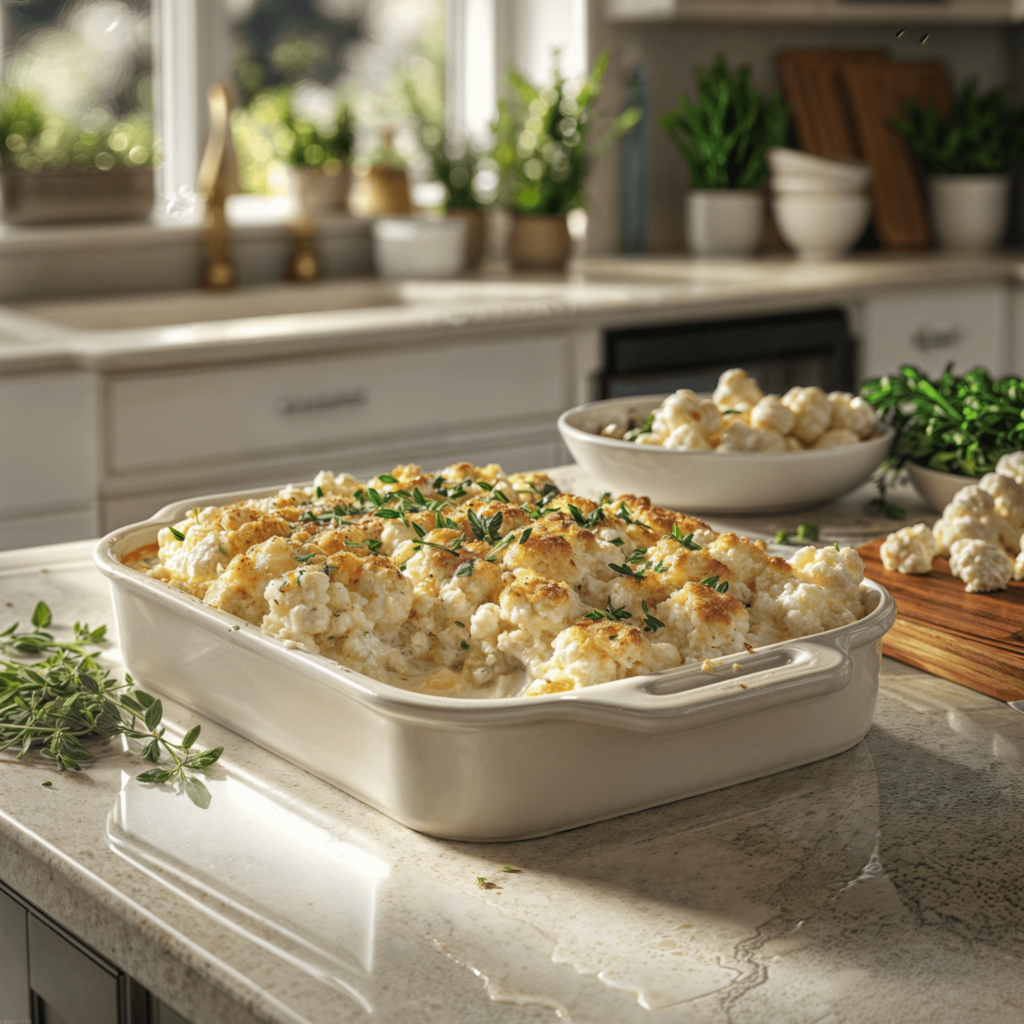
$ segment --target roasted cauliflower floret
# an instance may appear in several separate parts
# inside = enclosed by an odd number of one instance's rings
[[[553,643],[553,654],[542,678],[533,683],[526,691],[527,696],[577,689],[608,681],[661,671],[680,664],[680,653],[669,643],[652,643],[639,627],[620,622],[601,619],[581,621],[558,634]]]
[[[722,431],[717,450],[722,452],[731,451],[759,451],[766,452],[786,450],[784,438],[778,431],[747,426],[742,420],[735,419]]]
[[[823,591],[825,602],[825,616],[819,616],[825,629],[835,628],[863,618],[864,610],[860,594],[860,586],[864,578],[864,563],[857,551],[849,546],[837,551],[834,547],[821,547],[807,546],[795,552],[789,561],[797,577],[805,582],[817,585]]]
[[[880,554],[884,568],[888,571],[895,571],[906,574],[923,574],[931,571],[937,551],[937,545],[931,529],[926,524],[920,523],[913,526],[905,527],[888,535],[880,548]]]
[[[723,412],[728,410],[749,411],[765,396],[757,382],[741,369],[735,368],[722,372],[712,397],[714,404]]]
[[[706,549],[711,556],[725,564],[736,579],[740,581],[749,589],[755,585],[756,578],[770,566],[765,541],[751,541],[734,533],[720,535]]]
[[[205,593],[204,601],[207,605],[237,616],[253,624],[259,625],[269,610],[265,594],[267,586],[272,579],[299,566],[295,555],[302,554],[281,537],[274,537],[269,540],[253,546],[247,551],[232,558],[218,578],[211,583]]]
[[[651,431],[666,438],[679,428],[684,426],[694,428],[703,436],[713,433],[721,423],[721,414],[714,401],[699,396],[689,389],[681,389],[667,397],[655,411]]]
[[[976,539],[955,540],[950,547],[950,570],[953,576],[965,582],[967,592],[980,593],[1006,589],[1007,585],[1014,573],[1014,563],[1000,545]]]
[[[878,418],[872,406],[862,398],[845,392],[832,392],[827,395],[831,411],[830,428],[846,428],[857,435],[858,439],[866,439],[871,437],[878,431]]]
[[[832,413],[827,394],[820,388],[812,385],[812,387],[793,387],[782,396],[781,402],[794,413],[796,421],[791,433],[806,445],[812,445],[828,429]]]
[[[755,428],[770,429],[784,435],[791,433],[796,422],[796,418],[793,412],[784,404],[778,395],[768,395],[758,401],[756,405],[750,410],[750,425]]]
[[[711,446],[706,437],[697,426],[690,424],[684,424],[675,428],[665,438],[663,443],[664,447],[697,450],[710,450]]]
[[[728,593],[720,593],[708,586],[695,582],[689,582],[658,606],[655,616],[664,623],[664,631],[658,630],[658,637],[670,641],[679,651],[685,660],[711,658],[742,652],[749,628],[748,612],[737,598]]]
[[[814,449],[825,449],[858,444],[861,439],[854,431],[844,427],[834,427],[827,430],[810,446]]]

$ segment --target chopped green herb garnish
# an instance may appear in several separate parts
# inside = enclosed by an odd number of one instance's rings
[[[651,433],[655,414],[651,412],[643,423],[643,424],[626,432],[623,439],[627,441],[633,441],[642,434]]]
[[[309,562],[316,556],[312,553],[306,555],[296,556],[295,559],[298,563],[302,563],[304,564]]]
[[[614,621],[620,621],[631,617],[630,613],[624,606],[616,608],[609,602],[605,611],[595,609],[584,616],[585,619],[596,621],[603,619],[608,619]]]
[[[797,540],[804,541],[814,541],[818,539],[819,528],[816,524],[810,523],[802,523],[798,525],[796,533]]]
[[[728,580],[719,582],[719,578],[716,574],[705,578],[699,581],[699,585],[707,587],[719,593],[727,593],[729,588]]]
[[[616,537],[610,540],[609,543],[617,547],[620,547],[624,545],[624,541],[620,538]]]
[[[470,646],[468,642],[464,641],[463,640],[460,644],[461,649],[466,650],[468,650]]]
[[[462,564],[456,572],[455,577],[468,577],[473,575],[475,562],[471,560]]]
[[[644,574],[633,569],[630,565],[625,563],[620,565],[612,563],[608,563],[609,567],[619,574],[639,580],[645,579]]]
[[[684,536],[678,524],[674,523],[670,532],[670,536],[678,542],[685,548],[689,550],[701,550],[701,546],[693,541],[694,533],[692,532]]]
[[[376,479],[381,482],[387,484],[395,484],[399,482],[393,475],[389,474],[379,474]]]
[[[49,780],[48,780],[41,783],[42,786],[47,788],[52,787],[53,783]]]
[[[318,485],[315,490],[315,498],[319,499],[323,498],[324,494],[322,487]]]
[[[660,620],[650,614],[646,601],[642,601],[644,632],[648,631],[653,632],[664,627],[664,623]]]
[[[174,538],[180,542],[185,541],[185,534],[180,531],[173,526],[168,527],[168,528]]]

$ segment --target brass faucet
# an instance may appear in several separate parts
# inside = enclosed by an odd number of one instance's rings
[[[228,194],[239,192],[236,158],[230,135],[230,118],[231,102],[227,87],[224,83],[214,83],[208,91],[209,123],[208,139],[197,177],[197,191],[205,200],[204,246],[205,252],[205,264],[202,284],[209,289],[227,289],[234,286],[235,276],[231,261],[225,205]]]

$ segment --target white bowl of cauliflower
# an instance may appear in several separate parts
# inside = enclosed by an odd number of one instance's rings
[[[577,407],[560,416],[558,428],[574,459],[607,490],[648,495],[656,504],[704,513],[736,514],[791,510],[816,505],[841,496],[867,480],[890,451],[893,431],[879,422],[872,408],[860,398],[845,392],[828,393],[817,387],[793,387],[784,395],[766,395],[744,371],[737,369],[724,372],[714,393],[709,396],[683,389],[671,394],[610,399]]]

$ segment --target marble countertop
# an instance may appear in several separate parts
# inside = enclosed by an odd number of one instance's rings
[[[286,341],[289,355],[365,346],[397,345],[497,330],[528,330],[542,327],[607,328],[809,308],[899,289],[1022,280],[1024,260],[1015,252],[970,255],[935,253],[915,254],[864,253],[833,261],[806,261],[778,255],[750,259],[634,258],[618,257],[579,259],[564,275],[513,275],[502,265],[459,280],[385,283],[377,279],[341,279],[304,284],[270,284],[228,293],[219,298],[202,291],[123,297],[114,296],[0,306],[0,368],[8,372],[76,367],[95,370],[125,370],[277,356]],[[174,323],[152,324],[140,310],[148,302],[154,306],[223,303],[232,313],[197,311]],[[276,315],[255,315],[256,308],[273,304],[275,294],[281,299]]]
[[[591,1024],[891,1024],[1019,1021],[1024,1001],[1024,856],[1024,716],[993,699],[884,658],[875,721],[865,740],[844,754],[755,781],[550,837],[495,845],[443,841],[413,832],[253,744],[169,702],[164,717],[176,731],[202,721],[202,743],[227,749],[209,784],[213,805],[204,812],[179,795],[135,782],[141,763],[116,743],[99,744],[96,761],[80,773],[55,774],[48,761],[0,755],[0,877],[194,1022],[348,1022],[372,1018],[392,1024],[568,1021]],[[110,599],[86,542],[0,554],[0,626],[28,619],[37,599],[48,601],[61,636],[77,621],[114,624]],[[814,512],[827,536],[864,537],[887,527],[864,510],[865,492]],[[774,530],[773,518],[736,524],[753,532]],[[115,635],[103,659],[120,672]]]

